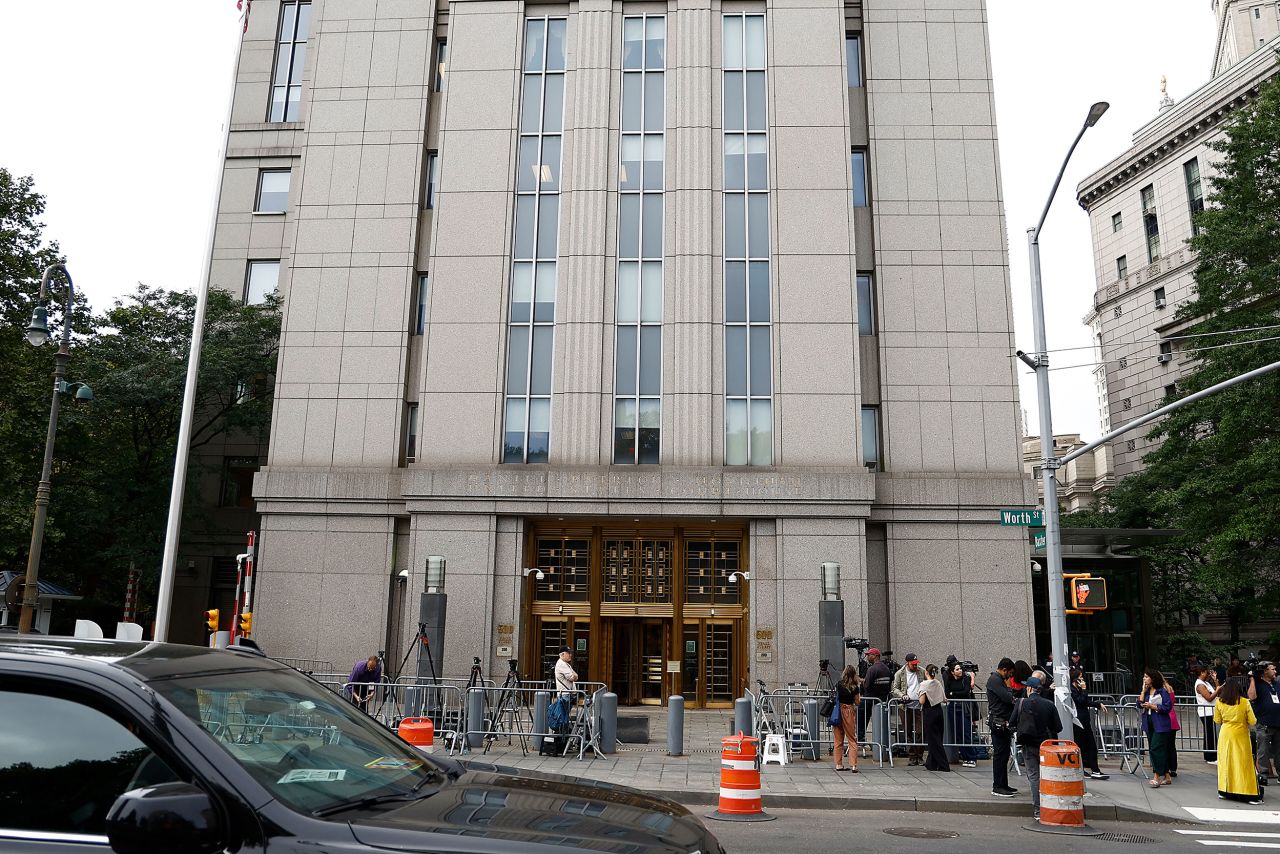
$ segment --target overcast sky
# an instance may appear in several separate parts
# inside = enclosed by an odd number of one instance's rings
[[[141,283],[178,289],[195,288],[207,248],[208,221],[219,169],[218,154],[239,30],[234,0],[122,3],[81,0],[29,2],[5,2],[6,45],[0,56],[0,164],[19,175],[31,175],[47,199],[46,236],[60,243],[76,282],[97,309]],[[1032,351],[1027,274],[1025,230],[1035,223],[1067,147],[1093,101],[1108,100],[1113,108],[1078,148],[1041,239],[1050,348],[1088,346],[1089,332],[1082,322],[1096,288],[1087,219],[1073,199],[1078,181],[1128,148],[1133,132],[1156,115],[1161,74],[1168,76],[1170,94],[1178,100],[1208,81],[1214,34],[1209,0],[988,0],[1000,147],[1019,347]],[[1091,371],[1082,368],[1053,372],[1055,432],[1097,437],[1100,428]],[[1033,380],[1024,370],[1022,399],[1032,431],[1038,431]],[[1060,355],[1055,366],[1089,361],[1088,351]]]

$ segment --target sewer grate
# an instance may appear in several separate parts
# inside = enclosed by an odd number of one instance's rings
[[[900,827],[884,829],[886,834],[902,837],[921,839],[947,839],[956,838],[960,835],[956,832],[923,827]]]
[[[1153,838],[1135,834],[1112,832],[1105,832],[1092,838],[1104,841],[1131,844],[1154,844],[1159,842],[1160,840]]]

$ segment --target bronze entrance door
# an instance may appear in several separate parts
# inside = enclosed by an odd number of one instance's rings
[[[664,681],[665,666],[670,620],[623,618],[613,618],[607,621],[608,633],[611,637],[611,657],[612,671],[609,683],[622,705],[661,705],[665,700]]]
[[[586,519],[570,524],[530,523],[525,566],[538,568],[544,577],[525,576],[524,598],[529,642],[522,645],[523,673],[545,678],[561,644],[573,647],[576,668],[582,679],[607,684],[623,704],[663,704],[671,694],[683,693],[691,707],[731,707],[750,676],[746,659],[748,615],[746,583],[735,575],[748,569],[746,532],[740,524],[692,528],[659,520],[621,529],[617,519],[595,521]]]

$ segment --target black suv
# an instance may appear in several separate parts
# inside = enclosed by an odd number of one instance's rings
[[[335,693],[286,666],[249,651],[223,651],[178,645],[0,635],[0,850],[7,852],[167,852],[173,854],[233,852],[547,852],[564,849],[610,852],[721,852],[715,838],[683,807],[629,788],[424,754],[403,741]]]

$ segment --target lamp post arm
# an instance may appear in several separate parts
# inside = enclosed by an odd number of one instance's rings
[[[1063,465],[1130,431],[1145,425],[1192,403],[1241,383],[1280,369],[1280,360],[1221,382],[1155,410],[1148,414],[1125,424],[1094,441],[1078,448],[1063,457],[1058,464]]]
[[[1086,122],[1081,128],[1071,145],[1063,161],[1041,215],[1036,225],[1032,231],[1031,241],[1038,244],[1038,238],[1053,202],[1068,165],[1080,141],[1090,125]]]
[[[54,264],[45,269],[41,282],[39,299],[43,304],[48,298],[48,287],[51,277],[56,270],[66,279],[66,293],[60,345],[55,357],[54,380],[41,475],[36,494],[32,532],[18,629],[21,635],[32,631],[39,602],[38,581],[44,531],[51,494],[51,470],[61,396],[69,353],[74,297],[73,281],[63,264]]]

